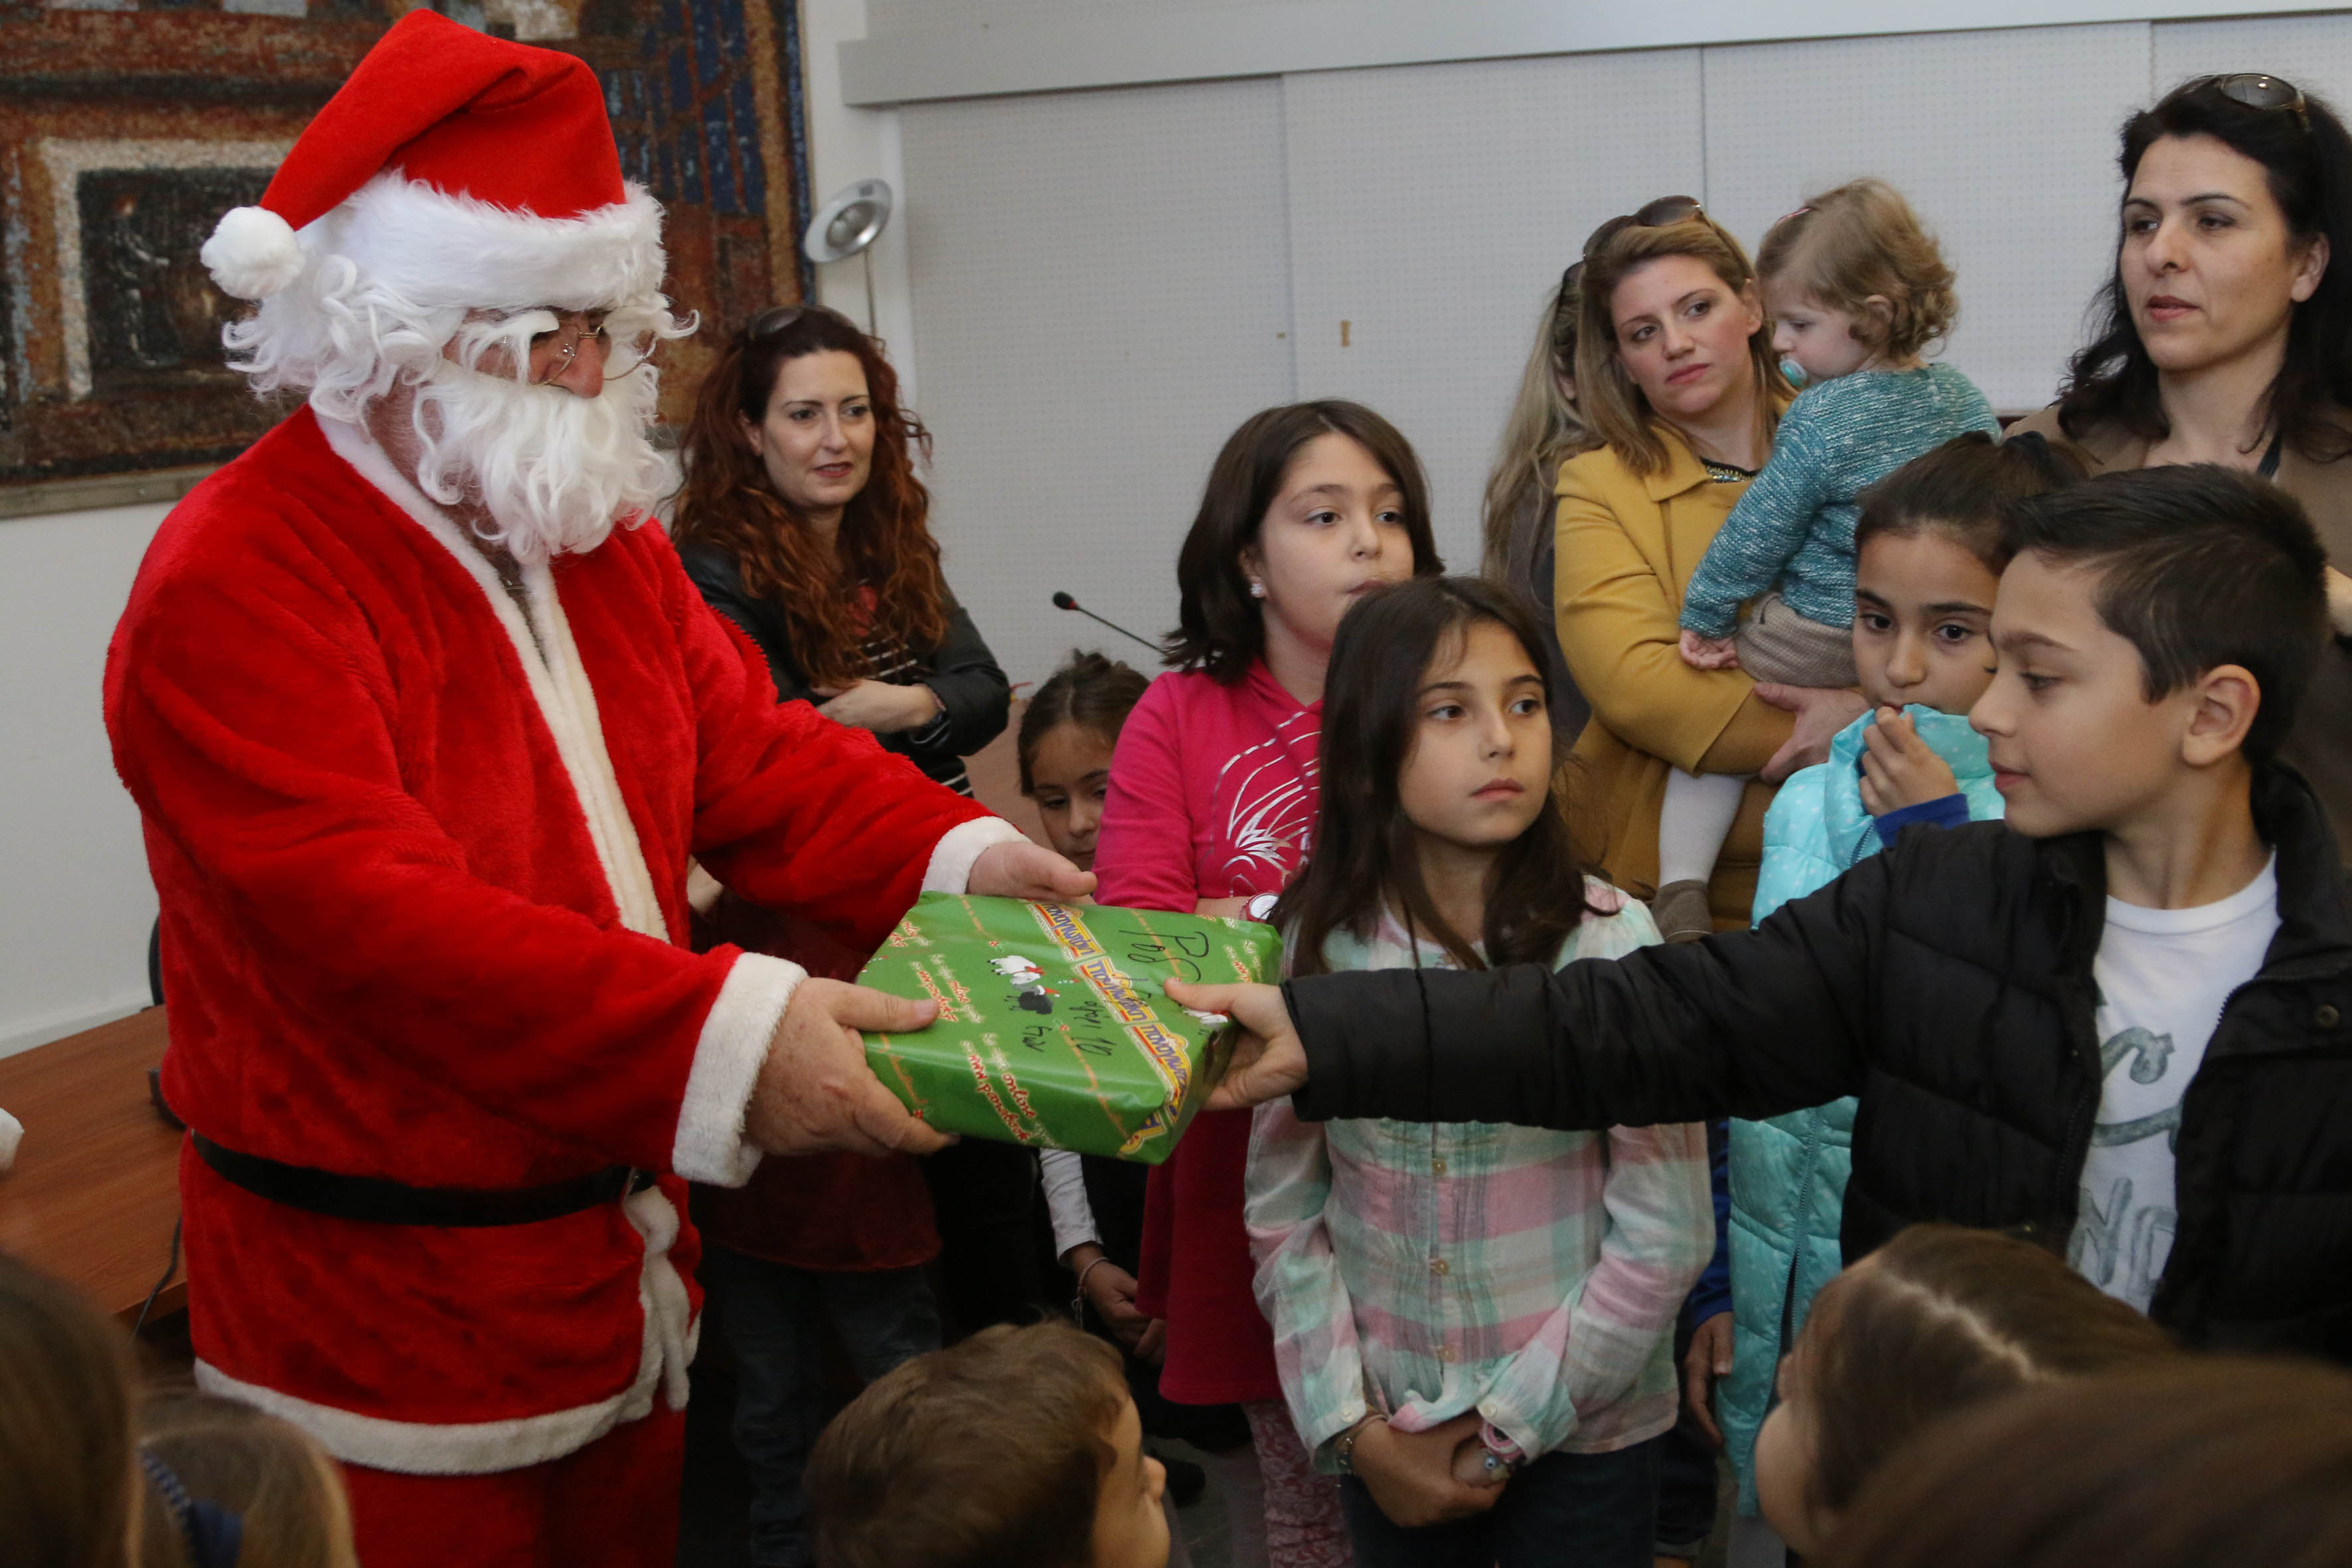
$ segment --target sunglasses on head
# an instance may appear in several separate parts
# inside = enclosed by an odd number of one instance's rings
[[[752,318],[743,331],[746,342],[755,342],[782,332],[806,317],[823,311],[824,306],[804,303],[772,308]]]
[[[1618,234],[1630,227],[1664,227],[1705,217],[1704,205],[1696,198],[1685,195],[1668,195],[1654,200],[1629,215],[1621,215],[1603,223],[1593,231],[1584,245],[1583,257],[1587,259]],[[1579,272],[1581,261],[1570,268],[1570,272]],[[1564,286],[1570,281],[1567,274],[1562,275]]]
[[[2266,73],[2238,73],[2207,78],[2204,83],[2234,102],[2260,110],[2285,110],[2292,112],[2303,130],[2309,132],[2308,110],[2305,95],[2295,85]]]

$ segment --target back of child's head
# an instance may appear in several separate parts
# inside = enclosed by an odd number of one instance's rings
[[[2352,1373],[2319,1363],[2184,1355],[2130,1372],[2012,1394],[1934,1428],[1878,1472],[1820,1555],[1820,1568],[2339,1568],[2352,1561]]]
[[[1129,1396],[1118,1354],[1108,1343],[1054,1321],[1024,1327],[993,1326],[944,1351],[919,1356],[876,1381],[826,1427],[814,1448],[804,1479],[821,1568],[1088,1568],[1097,1497],[1116,1458],[1113,1435]]]
[[[1912,1226],[1822,1289],[1801,1339],[1801,1375],[1814,1432],[1808,1500],[1816,1513],[1835,1514],[1848,1507],[1873,1469],[1905,1441],[1937,1420],[2015,1388],[2140,1363],[2175,1352],[2168,1334],[2129,1306],[2104,1294],[2054,1255],[2027,1242],[1988,1231],[1942,1225]]]
[[[1047,735],[1064,724],[1076,724],[1108,742],[1115,741],[1127,717],[1149,687],[1149,677],[1097,651],[1072,650],[1068,658],[1039,686],[1024,706],[1016,742],[1020,789],[1024,795],[1034,793],[1033,769],[1038,748]]]
[[[1368,936],[1388,899],[1464,967],[1485,967],[1466,943],[1484,938],[1486,964],[1549,961],[1588,910],[1584,876],[1571,850],[1567,820],[1556,795],[1522,837],[1503,851],[1484,932],[1454,932],[1440,915],[1422,879],[1413,829],[1402,806],[1400,782],[1417,732],[1425,670],[1462,650],[1472,626],[1498,624],[1516,640],[1551,698],[1543,642],[1531,615],[1506,588],[1470,577],[1423,577],[1368,594],[1344,616],[1333,644],[1323,695],[1318,812],[1312,852],[1286,892],[1273,918],[1292,931],[1292,973],[1322,973],[1324,942],[1335,930]]]
[[[0,1254],[0,1535],[11,1568],[120,1568],[125,1560],[126,1527],[131,1507],[132,1371],[127,1336],[68,1286]]]
[[[140,1411],[140,1445],[146,1486],[134,1568],[228,1568],[232,1563],[268,1564],[271,1568],[356,1568],[350,1512],[335,1461],[303,1430],[237,1401],[189,1390],[151,1394]]]
[[[2210,463],[2114,471],[2010,508],[2004,537],[2012,552],[2099,574],[2094,605],[2104,626],[2136,647],[2142,664],[2144,694],[2151,704],[2222,666],[2241,666],[2254,678],[2260,703],[2242,747],[2249,761],[2273,757],[2287,734],[2327,636],[2324,549],[2300,503],[2287,492],[2252,475]]]
[[[1904,197],[1883,181],[1861,178],[1811,197],[1769,230],[1758,254],[1758,275],[1769,286],[1791,288],[1818,305],[1853,316],[1856,340],[1887,358],[1908,358],[1950,332],[1958,317],[1953,272]],[[1885,300],[1884,310],[1873,310],[1873,299]]]
[[[2030,431],[2002,442],[1979,430],[1959,435],[1895,469],[1862,492],[1855,537],[1856,552],[1875,536],[1908,537],[1932,532],[1954,540],[1998,576],[2011,559],[2003,518],[2010,506],[2085,479],[2091,467],[2079,447]]]

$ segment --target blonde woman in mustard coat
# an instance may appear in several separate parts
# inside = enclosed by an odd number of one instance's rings
[[[1753,898],[1764,811],[1779,778],[1826,757],[1829,739],[1864,710],[1856,693],[1758,685],[1738,669],[1696,670],[1678,655],[1680,604],[1688,580],[1749,479],[1769,457],[1772,431],[1790,394],[1780,374],[1749,262],[1736,241],[1686,198],[1665,198],[1598,229],[1586,247],[1577,374],[1583,410],[1604,446],[1565,462],[1557,483],[1555,614],[1562,655],[1594,714],[1575,744],[1569,798],[1583,847],[1621,884],[1643,892],[1659,884],[1659,818],[1668,771],[1762,775],[1747,788],[1704,898],[1717,927],[1744,929]]]

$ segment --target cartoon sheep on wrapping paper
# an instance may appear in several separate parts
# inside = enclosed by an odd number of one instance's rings
[[[1052,1015],[1055,989],[1044,984],[1041,969],[1034,960],[1016,954],[991,959],[990,966],[994,973],[1013,983],[1015,989],[1013,999],[1021,1009],[1046,1016]]]

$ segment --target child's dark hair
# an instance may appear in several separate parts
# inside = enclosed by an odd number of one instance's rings
[[[2023,1391],[1938,1427],[1883,1469],[1826,1544],[1818,1568],[2076,1568],[2086,1563],[2129,1564],[2134,1568],[2337,1568],[2352,1560],[2352,1374],[2315,1362],[2189,1356],[2074,1385]]]
[[[2267,480],[2221,466],[2196,463],[2110,473],[2011,508],[2005,536],[2012,551],[2100,572],[2095,605],[2102,622],[2139,651],[2146,699],[2152,703],[2222,665],[2241,665],[2255,678],[2260,703],[2242,749],[2255,763],[2273,756],[2286,737],[2327,635],[2324,550],[2299,501]]]
[[[2053,442],[2032,431],[2000,442],[1980,430],[1959,435],[1894,470],[1862,492],[1854,542],[1857,552],[1871,537],[1911,537],[1932,531],[1958,542],[1997,576],[2006,566],[2011,553],[2004,540],[2002,516],[2008,506],[2084,479],[2091,471],[2086,457],[2070,442]]]
[[[1250,594],[1238,557],[1255,542],[1290,463],[1302,448],[1326,433],[1347,436],[1363,447],[1401,491],[1404,527],[1412,544],[1414,575],[1433,575],[1444,570],[1433,542],[1426,481],[1412,447],[1390,422],[1359,403],[1324,400],[1269,408],[1251,416],[1228,439],[1215,460],[1200,508],[1179,553],[1180,627],[1164,641],[1164,662],[1173,668],[1203,670],[1222,684],[1239,682],[1264,647],[1262,605]]]
[[[1324,973],[1324,942],[1338,929],[1369,937],[1385,901],[1394,900],[1400,915],[1465,968],[1550,960],[1591,908],[1559,799],[1554,793],[1528,830],[1503,849],[1482,932],[1458,933],[1439,912],[1423,882],[1412,825],[1401,806],[1399,780],[1415,740],[1423,676],[1433,661],[1458,648],[1476,624],[1499,624],[1518,641],[1550,698],[1541,636],[1528,614],[1508,592],[1477,578],[1421,578],[1367,595],[1341,621],[1328,664],[1322,712],[1319,809],[1312,851],[1299,875],[1283,893],[1272,919],[1290,932],[1294,974]],[[1469,944],[1482,938],[1486,951],[1483,964]]]
[[[2104,1294],[2054,1255],[2031,1243],[1989,1231],[1946,1225],[1915,1225],[1822,1287],[1801,1339],[1804,1388],[1814,1417],[1809,1504],[1819,1512],[1845,1510],[1873,1470],[1906,1439],[1938,1419],[2019,1387],[2148,1362],[2175,1351],[2166,1332],[2127,1305]]]
[[[1087,1568],[1099,1489],[1117,1459],[1112,1435],[1129,1396],[1118,1353],[1108,1343],[1055,1321],[1023,1327],[992,1326],[948,1349],[916,1357],[875,1382],[824,1429],[812,1453],[803,1483],[813,1515],[818,1560],[829,1568]]]
[[[1149,677],[1097,651],[1075,650],[1037,689],[1024,708],[1017,736],[1016,748],[1020,791],[1024,796],[1034,794],[1033,763],[1037,747],[1051,731],[1066,723],[1075,723],[1114,741],[1129,714],[1149,687]]]

